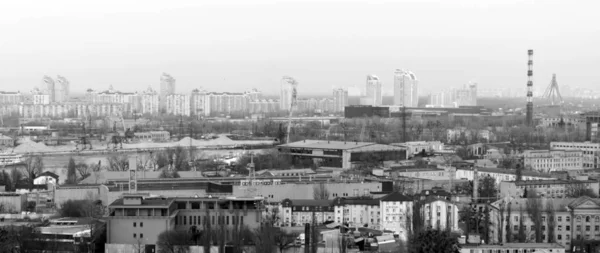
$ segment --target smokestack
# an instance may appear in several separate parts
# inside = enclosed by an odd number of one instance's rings
[[[473,180],[473,198],[476,202],[478,198],[478,172],[477,167],[473,167],[473,171],[474,175]]]

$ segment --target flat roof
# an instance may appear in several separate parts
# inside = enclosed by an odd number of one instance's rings
[[[137,206],[156,207],[167,207],[171,205],[174,201],[174,199],[170,198],[153,198],[143,199],[142,197],[142,204],[140,205],[128,205],[123,203],[124,200],[125,199],[121,198],[114,201],[114,202],[109,205],[109,207],[133,207]]]
[[[476,167],[479,173],[480,172],[487,172],[491,173],[508,174],[514,175],[516,174],[516,170],[512,169],[492,168]],[[532,171],[526,170],[522,170],[522,175],[525,176],[541,177],[546,178],[555,178],[549,174]],[[472,171],[474,170],[469,167],[465,167],[461,168],[457,168],[457,172],[459,170],[465,170]]]
[[[502,245],[498,244],[481,244],[473,245],[467,244],[461,245],[461,248],[490,249],[502,249],[515,248],[544,249],[563,249],[565,248],[561,245],[556,243],[503,243]]]
[[[596,183],[599,181],[593,180],[527,180],[523,181],[518,181],[520,182],[514,181],[503,181],[506,182],[511,183],[515,183],[515,185],[528,185],[549,184],[568,184],[589,183]]]
[[[280,145],[278,147],[295,148],[321,149],[337,149],[345,150],[372,145],[375,143],[365,142],[350,142],[338,141],[316,140],[306,140]]]

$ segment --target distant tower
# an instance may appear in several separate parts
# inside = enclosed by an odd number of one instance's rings
[[[170,95],[173,95],[175,92],[176,79],[174,78],[170,75],[164,72],[160,78],[159,100],[159,108],[164,111],[166,108],[166,97]]]
[[[394,73],[394,105],[398,105],[408,107],[418,107],[418,81],[415,75],[410,71],[402,69],[396,69]]]
[[[45,84],[46,88],[46,94],[50,95],[49,96],[49,102],[51,103],[55,102],[55,82],[52,78],[48,76],[44,76],[43,79],[43,83]]]
[[[526,125],[531,126],[533,122],[533,94],[532,90],[533,86],[533,50],[529,49],[531,50],[528,50],[528,70],[527,74],[528,78],[527,87],[527,95],[526,116]]]
[[[370,105],[377,106],[381,106],[382,104],[382,84],[378,76],[372,75],[367,75],[365,94],[365,95],[367,99],[370,103]]]
[[[562,104],[563,100],[559,90],[558,84],[556,80],[556,74],[553,74],[553,76],[550,84],[544,93],[543,98],[550,99],[552,104],[553,105],[558,104]]]

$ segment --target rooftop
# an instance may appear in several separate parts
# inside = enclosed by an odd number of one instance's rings
[[[372,145],[375,143],[365,142],[351,142],[335,141],[313,140],[306,140],[280,145],[278,147],[295,148],[321,149],[338,149],[345,150]]]
[[[169,207],[174,201],[174,199],[170,198],[145,198],[147,199],[142,198],[142,202],[141,206],[154,207]],[[110,203],[109,207],[123,207],[136,206],[134,205],[127,205],[123,203],[123,198],[122,198],[115,200],[111,205]]]
[[[501,245],[499,244],[483,244],[471,245],[469,244],[461,245],[461,248],[466,249],[464,248],[487,249],[496,249],[500,248],[505,249],[512,249],[510,248],[519,249],[525,248],[532,249],[565,249],[562,245],[555,243],[505,243]]]
[[[513,169],[493,168],[476,167],[479,173],[480,172],[497,173],[504,174],[508,174],[515,175],[517,171]],[[523,176],[528,176],[546,178],[553,178],[550,174],[527,170],[523,170],[522,173]],[[457,170],[467,170],[472,171],[473,169],[469,167],[464,167],[462,168],[457,168]]]
[[[380,199],[381,201],[392,202],[403,202],[412,201],[412,198],[409,197],[398,192],[394,192],[385,196]]]
[[[334,201],[334,205],[379,205],[379,199],[362,199],[344,198],[336,198]]]
[[[291,204],[291,206],[331,206],[333,202],[332,200],[316,200],[300,199],[290,200],[292,199],[287,199],[282,202],[287,202],[288,200]]]
[[[592,183],[596,183],[599,181],[593,180],[526,180],[524,181],[507,181],[505,182],[514,183],[518,186],[527,185],[539,185],[544,184],[542,185],[553,184],[571,184]]]

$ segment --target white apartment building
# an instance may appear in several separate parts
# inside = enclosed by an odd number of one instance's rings
[[[339,88],[337,89],[333,89],[333,112],[344,112],[345,108],[348,104],[348,89]]]
[[[398,235],[400,240],[404,241],[408,241],[408,231],[412,230],[412,225],[411,221],[413,205],[413,200],[409,197],[403,195],[398,192],[389,194],[380,199],[381,223],[381,229],[393,231],[394,233]]]
[[[38,105],[46,105],[50,104],[50,95],[46,94],[34,94],[32,98],[33,98],[33,104]]]
[[[367,75],[366,86],[365,90],[364,105],[381,106],[382,104],[382,84],[379,78],[375,75]]]
[[[327,221],[334,221],[334,210],[332,200],[306,200],[308,199],[296,200],[286,199],[281,202],[282,211],[279,217],[283,220],[279,223],[283,226],[304,226],[304,224],[313,222],[313,217],[316,224],[320,225]]]
[[[519,181],[504,181],[499,183],[500,196],[510,196],[515,198],[524,197],[527,193],[529,195],[534,192],[541,197],[558,198],[562,198],[567,197],[574,193],[583,189],[588,189],[597,194],[600,190],[600,183],[595,180],[590,180],[584,179],[582,180],[541,180]]]
[[[253,114],[266,113],[272,113],[279,112],[280,110],[280,104],[278,100],[270,99],[257,99],[259,100],[250,101],[249,104],[249,113]]]
[[[190,113],[191,115],[200,116],[204,116],[205,108],[206,91],[199,89],[194,89],[192,92],[190,100]]]
[[[444,230],[448,229],[452,231],[458,231],[458,222],[459,218],[458,209],[457,205],[453,203],[449,200],[444,197],[425,197],[425,200],[421,204],[421,216],[424,220],[424,227],[434,229]]]
[[[19,92],[12,92],[0,91],[0,104],[4,104],[15,105],[20,103],[23,102],[23,95]]]
[[[478,173],[478,178],[481,178],[489,176],[495,179],[498,185],[501,181],[516,181],[516,171],[514,170],[493,168],[486,168],[476,167],[473,169],[465,167],[463,168],[456,168],[456,179],[463,179],[467,180],[472,181],[475,173]],[[531,171],[523,170],[522,173],[522,180],[551,180],[556,179],[548,174]]]
[[[408,107],[418,107],[418,97],[419,93],[418,88],[418,81],[415,75],[411,72],[406,70],[400,69],[396,69],[394,75],[394,105],[398,105]]]
[[[376,199],[352,199],[338,198],[334,200],[334,221],[339,224],[347,223],[349,227],[367,227],[376,229],[380,228],[381,217],[380,208],[380,201]]]
[[[167,96],[174,94],[175,94],[176,80],[175,78],[174,78],[170,75],[166,73],[163,73],[160,78],[159,97],[159,102],[160,110],[163,111],[166,109],[166,104]]]
[[[524,164],[525,168],[546,173],[556,171],[579,170],[583,170],[583,151],[577,150],[527,150],[523,152]]]
[[[292,101],[296,97],[296,93],[295,89],[297,84],[297,81],[293,78],[288,76],[284,76],[281,81],[280,88],[280,100],[279,98],[280,105],[280,109],[284,111],[288,111],[291,109],[292,103],[291,105]]]
[[[155,91],[150,87],[147,90],[142,93],[142,97],[141,101],[142,105],[142,112],[140,113],[147,114],[157,114],[159,111],[159,96],[157,92]]]
[[[407,149],[407,157],[409,158],[413,157],[423,151],[427,153],[432,153],[432,152],[444,150],[444,144],[439,141],[413,141],[415,142],[395,143],[390,144],[394,146],[399,146],[406,147]]]
[[[550,149],[571,150],[578,150],[583,151],[583,168],[587,169],[592,168],[600,168],[599,163],[599,158],[598,160],[600,149],[600,143],[584,142],[550,142]]]
[[[190,105],[191,107],[190,100],[190,96],[181,94],[173,94],[166,96],[166,114],[177,115],[190,116]]]

